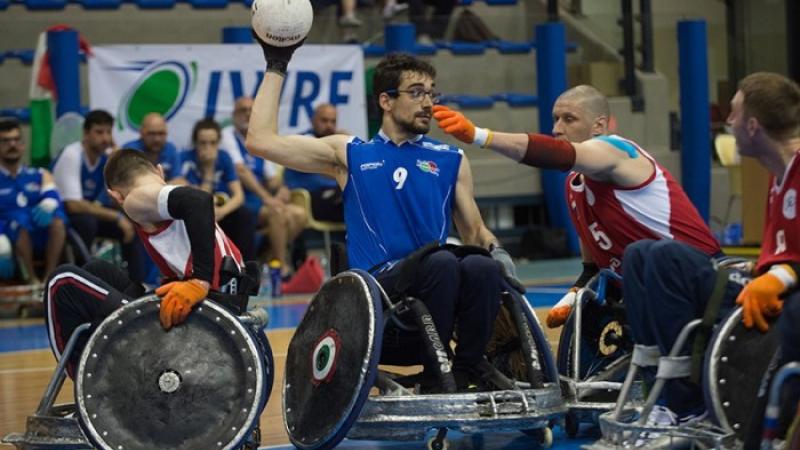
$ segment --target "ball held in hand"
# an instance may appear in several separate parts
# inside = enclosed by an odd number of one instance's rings
[[[313,19],[313,11],[310,0],[254,0],[251,9],[252,13],[251,20],[252,28],[261,40],[270,45],[278,47],[286,47],[296,44],[306,37],[311,27]]]

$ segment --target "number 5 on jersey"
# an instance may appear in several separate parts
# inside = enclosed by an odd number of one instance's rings
[[[588,228],[596,242],[602,250],[608,250],[612,247],[612,243],[606,233],[599,229],[599,223],[595,222],[590,224]]]
[[[407,179],[408,173],[406,168],[402,167],[398,167],[393,174],[393,179],[396,184],[395,189],[400,190],[402,189]]]

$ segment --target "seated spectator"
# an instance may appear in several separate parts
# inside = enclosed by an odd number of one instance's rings
[[[248,128],[253,99],[249,97],[241,97],[234,103],[233,124],[222,130],[222,147],[234,163],[245,190],[245,204],[255,219],[259,227],[269,225],[268,234],[271,255],[269,259],[276,259],[281,262],[284,275],[288,274],[290,265],[286,255],[288,247],[303,230],[307,222],[307,217],[304,208],[289,203],[290,198],[288,189],[283,185],[275,164],[253,156],[248,153],[244,145]]]
[[[148,113],[143,119],[140,128],[140,138],[123,144],[123,148],[129,148],[142,151],[146,154],[147,158],[155,165],[160,164],[164,172],[164,178],[170,184],[183,184],[186,182],[180,176],[180,155],[175,145],[171,142],[167,140],[168,136],[168,130],[166,121],[160,113]]]
[[[193,149],[184,152],[180,175],[190,184],[214,195],[215,199],[215,217],[220,226],[241,251],[244,260],[252,260],[254,252],[255,218],[244,206],[244,195],[241,183],[228,153],[219,149],[221,131],[217,122],[212,119],[202,119],[195,124],[192,134]]]
[[[452,13],[456,5],[456,0],[408,0],[410,21],[416,26],[417,41],[421,44],[431,45],[436,40],[443,40],[445,36]],[[434,8],[430,19],[426,13],[426,5],[430,5]]]
[[[112,135],[113,117],[105,110],[93,110],[86,115],[83,125],[83,139],[65,147],[55,160],[52,168],[56,185],[63,200],[70,224],[76,231],[89,249],[96,237],[116,239],[121,243],[123,259],[127,262],[129,277],[136,282],[144,282],[144,250],[134,230],[132,222],[120,210],[107,206],[111,203],[105,193],[103,171],[108,156],[114,145]]]
[[[342,194],[337,183],[333,178],[320,174],[302,172],[287,168],[284,172],[284,182],[289,189],[307,189],[311,196],[312,216],[318,220],[337,222],[344,222],[344,214]],[[304,134],[319,138],[332,135],[337,133],[337,111],[333,105],[325,103],[317,106],[312,117],[312,128]]]
[[[34,269],[34,253],[44,253],[45,264],[43,278],[49,277],[60,260],[66,236],[65,225],[66,216],[61,204],[61,199],[54,183],[52,175],[46,169],[29,167],[20,162],[26,148],[22,138],[20,124],[15,120],[2,120],[0,124],[0,278],[7,279],[14,277],[14,258],[12,246],[21,262],[28,279],[31,283],[38,283],[40,279]]]

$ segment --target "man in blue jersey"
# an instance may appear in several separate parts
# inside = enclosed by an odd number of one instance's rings
[[[180,177],[180,157],[179,152],[175,145],[168,140],[168,131],[167,124],[164,118],[161,114],[153,112],[144,116],[139,130],[141,138],[125,143],[122,148],[127,148],[139,150],[144,152],[149,160],[155,165],[160,164],[164,172],[164,176],[168,183],[173,184],[182,184],[186,181]]]
[[[482,254],[458,256],[448,251],[430,252],[417,261],[416,279],[402,294],[412,295],[422,300],[429,309],[443,342],[449,342],[457,328],[459,340],[452,359],[452,369],[459,389],[482,388],[513,388],[513,384],[499,374],[484,357],[498,310],[503,274],[515,276],[513,261],[484,224],[474,199],[471,169],[461,150],[425,137],[430,128],[433,106],[440,98],[435,89],[435,69],[429,64],[408,55],[397,54],[386,57],[376,68],[373,85],[373,95],[382,111],[382,128],[372,140],[367,142],[352,136],[336,134],[322,138],[301,135],[283,136],[276,134],[280,91],[294,47],[278,48],[261,42],[268,68],[254,104],[246,146],[251,153],[297,170],[326,174],[336,179],[344,194],[349,266],[370,271],[391,295],[397,295],[395,288],[405,258],[432,242],[444,245],[452,219],[463,241],[490,251],[497,261]],[[384,335],[383,360],[414,356],[422,353],[419,348],[402,346],[400,337]],[[434,361],[423,359],[427,379]]]
[[[279,260],[282,264],[282,272],[287,275],[289,271],[287,248],[303,230],[308,221],[304,208],[290,203],[290,195],[288,189],[282,182],[276,165],[269,161],[254,157],[247,152],[244,143],[248,128],[253,101],[251,97],[244,96],[237,99],[234,105],[233,124],[222,129],[221,149],[226,152],[232,161],[245,192],[245,205],[255,219],[258,229],[268,225],[267,233],[270,249],[269,259]]]
[[[23,265],[29,281],[38,282],[39,278],[33,266],[34,253],[44,253],[45,260],[44,277],[48,277],[59,262],[65,241],[65,214],[61,206],[61,200],[51,175],[46,169],[29,167],[21,162],[25,149],[19,122],[15,120],[1,120],[0,125],[0,278],[8,279],[14,276],[14,252]]]
[[[105,193],[104,186],[103,169],[113,145],[112,130],[114,119],[109,113],[103,110],[92,110],[84,118],[82,139],[65,147],[53,163],[52,169],[56,185],[62,197],[71,226],[75,229],[87,247],[91,246],[96,237],[105,237],[119,240],[122,245],[122,254],[128,265],[128,271],[131,279],[141,283],[144,279],[144,251],[135,233],[133,224],[123,212],[108,206],[110,202]]]

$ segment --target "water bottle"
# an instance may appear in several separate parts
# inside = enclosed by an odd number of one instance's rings
[[[282,281],[281,272],[281,262],[276,259],[272,259],[269,264],[269,271],[271,283],[271,292],[273,298],[281,297],[281,285]]]
[[[267,263],[262,266],[261,279],[260,277],[259,298],[269,298],[271,295],[271,284],[272,284],[270,268]]]

